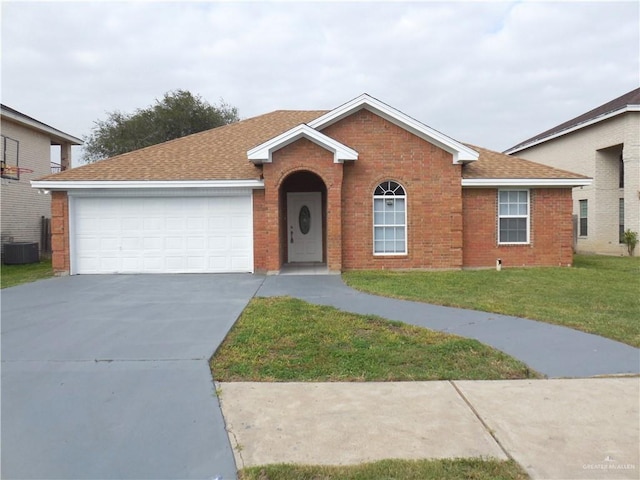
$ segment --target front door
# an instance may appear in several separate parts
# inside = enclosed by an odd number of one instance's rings
[[[304,193],[287,193],[287,200],[288,223],[287,228],[288,262],[322,262],[323,253],[322,236],[322,209],[320,192],[306,192]]]

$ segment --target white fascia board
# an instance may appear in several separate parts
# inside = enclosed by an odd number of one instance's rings
[[[264,181],[260,180],[205,180],[203,181],[31,181],[32,188],[54,191],[59,190],[110,189],[161,189],[184,188],[239,188],[260,189],[264,188]]]
[[[427,141],[436,145],[453,155],[453,164],[471,162],[478,159],[479,153],[459,142],[435,130],[382,102],[366,94],[364,94],[311,121],[308,125],[315,129],[322,129],[344,118],[361,109],[365,108],[375,114]]]
[[[506,154],[512,154],[532,147],[537,145],[554,139],[581,129],[627,112],[640,112],[640,105],[629,105],[625,107],[608,113],[578,124],[566,129],[530,142],[519,147],[514,147],[504,152]]]
[[[504,178],[492,179],[483,178],[481,179],[462,179],[462,187],[567,187],[588,186],[592,184],[592,179],[550,179],[544,178],[540,179],[532,178],[502,179]]]
[[[18,115],[12,112],[2,109],[2,116],[7,118],[19,124],[46,134],[50,137],[50,139],[56,142],[67,142],[73,145],[82,145],[83,141],[80,139],[38,121],[22,115]]]
[[[334,163],[341,163],[346,160],[357,160],[358,156],[358,152],[318,131],[305,124],[301,124],[255,147],[247,152],[248,159],[256,164],[263,163],[272,163],[272,153],[302,138],[305,138],[325,149],[331,151],[334,155]]]

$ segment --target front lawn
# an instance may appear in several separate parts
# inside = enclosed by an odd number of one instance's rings
[[[529,478],[525,471],[513,460],[506,461],[478,459],[440,459],[436,460],[385,460],[373,463],[351,466],[311,466],[280,464],[247,468],[239,471],[239,480],[361,480],[384,479],[420,480],[428,479],[451,480],[467,479],[478,480],[524,480]]]
[[[0,280],[1,288],[5,288],[27,283],[46,278],[52,277],[54,274],[52,269],[51,260],[43,260],[42,262],[36,263],[20,265],[8,265],[2,264],[0,268]]]
[[[566,326],[617,340],[640,348],[640,257],[623,257],[575,255],[573,268],[508,268],[498,272],[494,270],[427,272],[357,271],[344,273],[343,278],[347,284],[359,290],[380,295],[523,317]]]
[[[220,382],[241,381],[287,381],[291,382],[354,381],[410,381],[464,379],[515,379],[540,377],[521,362],[477,341],[371,316],[362,316],[341,311],[332,307],[313,305],[301,300],[284,297],[270,298],[255,298],[249,304],[211,360],[211,368],[215,379]]]

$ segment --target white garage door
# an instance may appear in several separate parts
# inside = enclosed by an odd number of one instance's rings
[[[74,266],[73,273],[85,274],[108,273],[194,273],[217,272],[253,272],[252,210],[250,194],[240,196],[196,197],[75,197],[73,203],[73,242],[71,246]]]

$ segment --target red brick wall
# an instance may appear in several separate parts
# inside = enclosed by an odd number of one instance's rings
[[[453,164],[452,155],[366,110],[362,110],[324,129],[324,133],[358,151],[359,157],[355,162],[345,162],[342,210],[342,269],[461,268],[462,264],[462,223],[461,166]],[[408,254],[400,256],[379,256],[373,254],[373,194],[377,185],[384,180],[393,180],[404,186],[407,196]],[[336,237],[328,241],[341,241]]]
[[[308,171],[317,174],[324,182],[327,191],[326,198],[327,211],[325,252],[327,265],[331,271],[341,271],[342,245],[340,240],[342,236],[341,208],[342,200],[342,164],[333,163],[333,153],[305,139],[301,139],[275,152],[273,156],[273,162],[263,164],[264,190],[264,205],[255,202],[260,193],[254,193],[254,226],[256,217],[263,217],[260,233],[256,232],[256,238],[254,242],[255,258],[255,268],[259,271],[277,271],[286,260],[286,254],[283,229],[286,224],[286,194],[280,188],[287,177],[295,172]],[[263,240],[257,241],[258,235]]]
[[[51,219],[52,253],[52,265],[53,269],[56,274],[68,274],[70,270],[69,235],[69,213],[67,192],[55,191],[51,193]]]
[[[253,201],[253,239],[254,261],[254,271],[257,273],[266,273],[266,260],[268,252],[267,247],[267,242],[265,218],[265,190],[254,189],[252,197]]]
[[[497,230],[497,189],[476,189],[464,188],[463,193],[464,249],[463,260],[464,267],[495,267],[496,259],[500,258],[504,267],[523,266],[545,266],[572,265],[572,197],[570,188],[546,189],[530,189],[531,212],[530,225],[530,245],[498,245]]]

